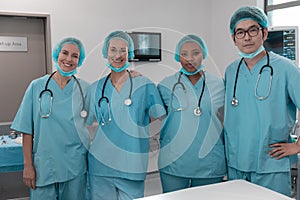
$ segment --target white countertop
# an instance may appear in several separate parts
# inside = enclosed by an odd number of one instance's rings
[[[202,199],[217,200],[292,200],[292,198],[283,195],[268,189],[246,181],[242,180],[234,180],[232,181],[228,181],[216,184],[190,188],[173,192],[157,195],[141,198],[139,200],[196,200]]]

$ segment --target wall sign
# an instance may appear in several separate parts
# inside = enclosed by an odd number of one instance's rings
[[[14,37],[0,36],[0,51],[27,51],[27,37]]]

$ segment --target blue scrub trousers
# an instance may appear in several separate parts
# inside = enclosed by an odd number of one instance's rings
[[[291,195],[291,173],[289,172],[266,173],[260,174],[261,173],[249,172],[245,172],[237,170],[234,168],[228,167],[228,180],[233,180],[240,179],[245,180],[250,182],[267,188],[282,194],[290,197]]]
[[[89,175],[90,196],[91,200],[132,200],[132,199],[144,197],[144,181],[139,181],[120,178],[108,177]]]
[[[165,193],[179,190],[192,187],[199,186],[207,185],[211,184],[218,183],[222,182],[223,178],[224,177],[212,178],[190,178],[180,177],[160,172],[160,176],[162,185],[163,193]]]
[[[40,187],[37,187],[35,190],[31,189],[30,192],[30,200],[80,200],[84,200],[85,198],[86,186],[86,173],[84,174],[79,176],[75,178],[65,182],[56,183]]]

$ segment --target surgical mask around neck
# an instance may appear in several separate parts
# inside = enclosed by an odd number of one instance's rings
[[[242,53],[244,52],[239,51],[239,55],[244,58],[251,59],[258,55],[260,53],[265,50],[264,46],[262,44],[261,47],[256,51],[250,54]]]
[[[198,73],[202,70],[204,69],[204,65],[201,65],[198,69],[193,72],[188,72],[187,70],[182,67],[180,70],[182,73],[189,76],[194,75]]]
[[[58,71],[61,75],[65,77],[69,77],[76,74],[77,72],[76,67],[74,70],[67,72],[63,71],[59,65],[57,64],[59,63],[55,63],[55,65]]]
[[[111,65],[109,64],[111,63],[107,63],[106,66],[115,72],[121,72],[128,68],[130,65],[130,64],[131,63],[127,62],[120,68],[116,68]]]

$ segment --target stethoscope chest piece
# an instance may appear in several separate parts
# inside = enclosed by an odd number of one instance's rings
[[[200,116],[201,115],[201,111],[200,107],[198,107],[194,109],[194,115],[196,116]]]
[[[111,74],[109,74],[106,78],[103,85],[102,90],[102,94],[99,100],[98,101],[98,107],[100,112],[99,112],[101,120],[101,124],[102,126],[107,125],[111,122],[112,118],[111,115],[110,102],[108,98],[104,95],[105,91],[105,88],[109,78]],[[127,71],[129,75],[130,83],[130,90],[129,95],[124,101],[124,105],[129,106],[132,104],[131,95],[132,95],[133,83],[132,78],[129,71]],[[101,104],[102,102],[106,102],[107,104],[107,108],[108,118],[106,121],[105,118],[104,113],[102,111]]]
[[[273,67],[269,65],[270,61],[268,52],[266,52],[267,58],[267,64],[262,67],[261,67],[255,87],[254,92],[256,98],[261,101],[266,99],[269,97],[272,85],[273,75]],[[262,71],[263,73],[264,68],[270,68],[270,72],[269,85],[267,93],[265,96],[262,96],[258,95],[258,85],[261,77]],[[242,62],[245,59],[243,58],[242,58],[239,63],[238,66],[236,73],[235,81],[234,84],[233,97],[231,101],[231,105],[235,107],[236,107],[240,104],[239,103],[236,97],[236,92],[237,82],[239,74],[239,72]]]
[[[130,106],[132,104],[132,100],[130,98],[126,98],[124,101],[124,103],[126,106]]]
[[[238,99],[234,97],[231,102],[232,106],[237,107],[239,104]]]
[[[39,107],[40,113],[40,117],[43,118],[49,118],[52,112],[53,98],[53,94],[52,90],[48,89],[48,85],[51,79],[56,72],[55,70],[49,77],[46,83],[45,88],[45,89],[40,92],[39,97],[39,102],[40,106]],[[47,114],[43,114],[42,109],[41,100],[44,93],[49,93],[50,97],[50,105],[49,112]],[[79,88],[82,100],[82,106],[80,114],[81,117],[84,118],[87,116],[87,112],[88,111],[84,110],[85,104],[85,100],[82,88],[79,82],[75,76],[73,74],[72,76],[76,82]]]
[[[182,75],[182,72],[180,72],[177,82],[173,85],[172,92],[170,98],[170,105],[173,111],[178,112],[176,111],[181,111],[185,109],[185,107],[174,108],[173,105],[173,99],[176,86],[181,86],[181,87],[184,92],[187,101],[187,91],[184,85],[180,80]],[[198,104],[196,108],[193,111],[193,112],[195,116],[199,116],[201,115],[201,111],[200,106],[202,98],[204,93],[205,87],[205,74],[202,70],[203,79],[203,83],[201,92],[200,96],[198,100]]]
[[[80,113],[80,116],[83,118],[87,117],[87,111],[86,110],[82,110]]]

